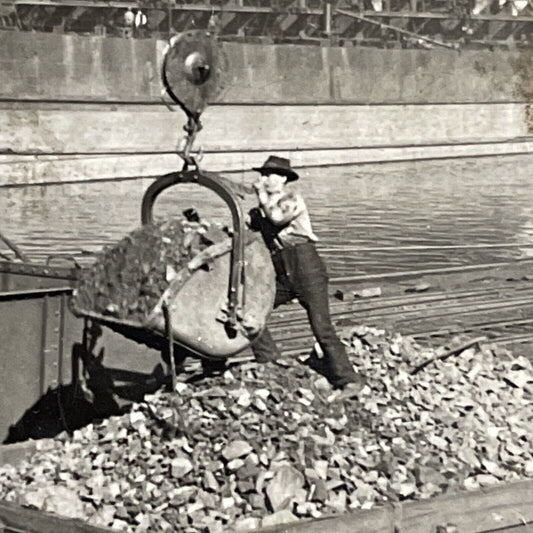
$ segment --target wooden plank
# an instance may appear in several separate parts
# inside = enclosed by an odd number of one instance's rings
[[[78,519],[67,519],[48,513],[31,509],[24,508],[12,503],[4,502],[0,502],[0,528],[7,533],[96,533],[107,533],[113,530],[96,527],[89,525]]]
[[[448,523],[456,525],[458,531],[476,533],[482,533],[515,526],[533,524],[533,480],[529,480],[485,489],[472,492],[467,491],[422,502],[415,502],[405,505],[403,512],[402,528],[410,533],[426,533],[430,531],[435,531],[436,527]]]
[[[315,520],[305,520],[291,524],[262,529],[262,533],[321,533],[328,530],[338,533],[391,533],[395,531],[414,533],[430,533],[436,531],[437,527],[453,524],[458,532],[473,533],[503,532],[512,530],[521,533],[531,531],[533,526],[533,480],[513,483],[472,492],[462,492],[457,494],[441,496],[426,501],[382,505],[370,510],[357,512]],[[0,521],[6,531],[37,533],[69,533],[73,531],[81,533],[103,533],[111,530],[91,526],[79,520],[66,519],[55,515],[21,507],[11,503],[0,502]]]
[[[394,511],[392,505],[383,505],[373,509],[344,514],[339,516],[334,516],[311,520],[304,520],[281,526],[275,526],[258,530],[257,533],[323,533],[327,532],[336,533],[393,533],[394,529]]]
[[[395,532],[416,533],[434,533],[438,526],[454,525],[456,530],[461,533],[479,533],[500,532],[511,529],[517,533],[530,532],[533,527],[533,479],[470,492],[462,492],[451,495],[446,495],[418,502],[388,504],[366,511],[362,511],[311,521],[303,521],[283,526],[260,530],[263,533],[321,533],[327,531],[338,533],[391,533]]]

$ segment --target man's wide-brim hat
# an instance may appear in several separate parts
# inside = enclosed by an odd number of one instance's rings
[[[269,156],[265,162],[262,167],[255,167],[252,169],[259,172],[263,175],[278,174],[287,177],[287,181],[293,181],[298,180],[299,176],[291,167],[289,159],[284,158],[276,156]]]

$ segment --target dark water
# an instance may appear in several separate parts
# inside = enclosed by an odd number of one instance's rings
[[[324,168],[303,170],[299,185],[306,198],[317,234],[321,240],[320,247],[327,258],[330,272],[334,276],[453,266],[501,261],[533,255],[533,213],[533,155]],[[33,259],[41,261],[50,254],[73,254],[83,262],[90,262],[90,253],[119,239],[139,224],[141,197],[152,180],[140,180],[131,182],[70,185],[20,189],[5,189],[0,192],[1,231],[11,238]],[[193,205],[206,217],[212,220],[230,222],[223,202],[210,191],[188,185],[176,187],[164,193],[156,205],[157,215],[166,216]],[[484,245],[521,245],[503,248]],[[241,179],[253,180],[252,172]]]

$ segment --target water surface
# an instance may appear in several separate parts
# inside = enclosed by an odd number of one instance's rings
[[[340,276],[496,262],[527,256],[533,251],[528,245],[533,245],[533,156],[514,156],[364,165],[347,167],[328,167],[302,170],[299,186],[304,194],[332,276]],[[152,180],[141,179],[122,183],[99,183],[8,189],[0,191],[0,230],[17,243],[33,260],[42,261],[50,254],[72,254],[85,264],[91,262],[91,253],[115,241],[140,224],[140,199]],[[230,219],[224,203],[209,190],[188,185],[174,187],[163,194],[156,204],[157,216],[177,214],[193,204],[208,219],[229,223]],[[521,245],[513,247],[481,247],[487,245]],[[250,173],[240,179],[253,180],[254,174]]]

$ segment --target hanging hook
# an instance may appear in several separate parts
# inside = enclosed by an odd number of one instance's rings
[[[202,128],[199,118],[199,114],[187,113],[188,119],[184,128],[186,135],[184,138],[184,149],[178,150],[178,154],[184,161],[184,165],[183,170],[186,170],[190,166],[194,166],[199,167],[195,159],[191,154],[192,146],[195,140],[197,134]]]

